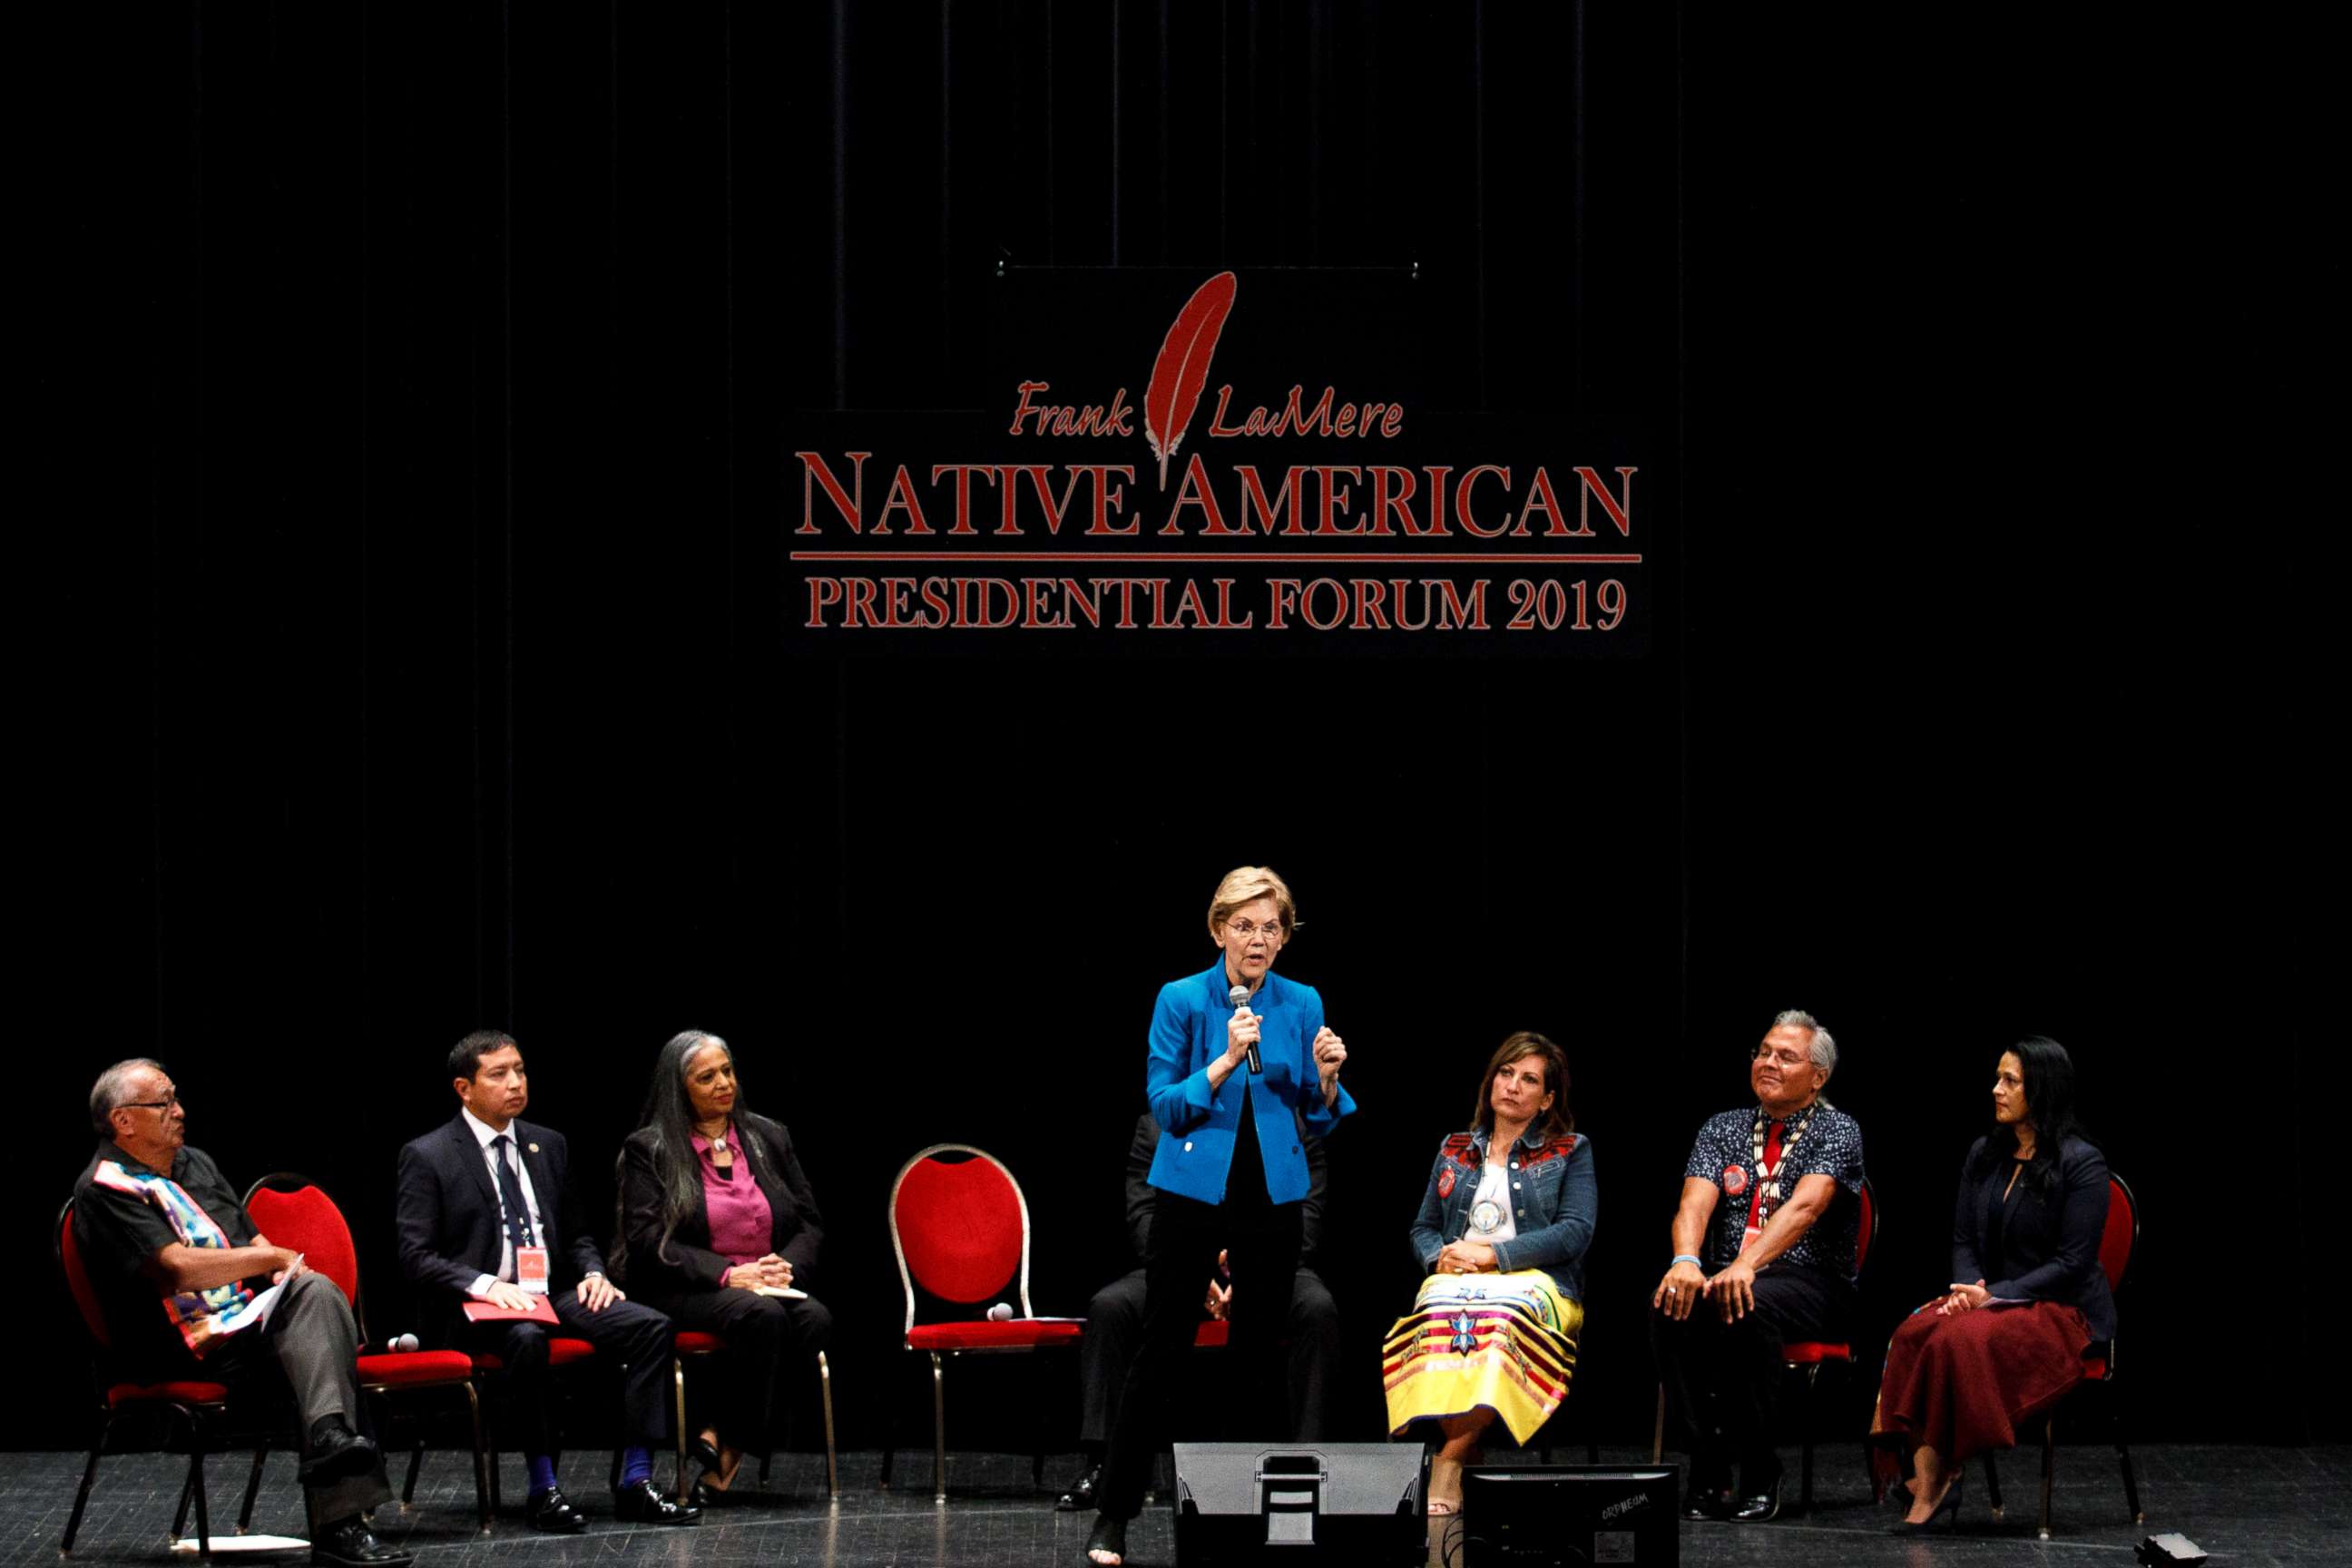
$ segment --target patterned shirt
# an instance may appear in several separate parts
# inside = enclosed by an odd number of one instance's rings
[[[1787,1151],[1776,1176],[1785,1200],[1794,1195],[1797,1184],[1807,1174],[1832,1176],[1839,1190],[1827,1212],[1774,1262],[1826,1271],[1853,1283],[1854,1279],[1860,1193],[1864,1173],[1863,1140],[1857,1121],[1819,1099],[1810,1127],[1794,1149]],[[1708,1226],[1704,1261],[1709,1270],[1727,1266],[1741,1250],[1757,1173],[1753,1136],[1759,1108],[1752,1106],[1711,1116],[1700,1128],[1685,1167],[1685,1177],[1708,1181],[1718,1189],[1718,1198]],[[1781,1124],[1784,1140],[1790,1123]]]

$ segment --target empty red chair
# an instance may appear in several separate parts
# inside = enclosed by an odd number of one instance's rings
[[[280,1173],[262,1177],[245,1194],[244,1205],[257,1230],[277,1244],[302,1252],[306,1267],[328,1278],[350,1301],[363,1345],[371,1340],[362,1302],[356,1250],[348,1223],[331,1195],[299,1173]],[[460,1391],[465,1398],[471,1430],[479,1529],[487,1533],[491,1522],[488,1466],[479,1400],[471,1357],[454,1350],[362,1352],[355,1360],[362,1389],[386,1396],[420,1391]],[[404,1509],[412,1501],[425,1448],[421,1434],[414,1445],[402,1493]]]
[[[929,1356],[933,1384],[935,1501],[945,1502],[944,1363],[963,1354],[1034,1352],[1048,1347],[1075,1345],[1083,1335],[1083,1321],[1040,1321],[1032,1320],[1028,1289],[1031,1231],[1022,1189],[1001,1162],[971,1145],[941,1144],[924,1149],[909,1160],[894,1179],[887,1211],[906,1299],[905,1349]],[[940,1301],[967,1307],[988,1302],[1016,1285],[1020,1316],[1008,1321],[960,1320],[918,1324],[919,1290]],[[889,1485],[895,1456],[895,1441],[884,1449],[883,1485]],[[1042,1483],[1043,1447],[1034,1457],[1033,1478]]]

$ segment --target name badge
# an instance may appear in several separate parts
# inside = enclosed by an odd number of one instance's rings
[[[550,1290],[548,1250],[543,1247],[532,1246],[516,1249],[516,1284],[523,1290],[542,1295],[548,1294]]]

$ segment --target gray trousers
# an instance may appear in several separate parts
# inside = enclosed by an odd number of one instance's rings
[[[349,1303],[332,1282],[318,1273],[304,1273],[287,1283],[268,1323],[256,1332],[233,1335],[219,1352],[202,1363],[205,1376],[231,1379],[263,1373],[271,1362],[288,1387],[299,1416],[299,1431],[306,1449],[312,1425],[328,1415],[341,1415],[354,1431],[368,1432],[364,1401],[354,1367],[360,1335]],[[380,1456],[368,1471],[310,1489],[313,1528],[337,1524],[388,1501],[392,1498]]]

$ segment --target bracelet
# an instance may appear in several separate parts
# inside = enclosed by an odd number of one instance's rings
[[[1703,1267],[1701,1259],[1696,1256],[1685,1254],[1677,1254],[1670,1261],[1670,1268],[1675,1264],[1688,1262],[1696,1267]]]

